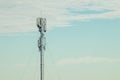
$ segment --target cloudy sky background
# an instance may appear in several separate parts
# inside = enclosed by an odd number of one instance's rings
[[[65,0],[20,0],[22,1],[14,0],[0,0],[0,14],[1,12],[0,19],[0,31],[1,33],[12,32],[25,32],[34,31],[36,30],[35,26],[36,22],[36,18],[42,15],[42,16],[47,18],[49,28],[58,27],[62,27],[74,25],[70,23],[72,22],[70,21],[88,21],[94,19],[116,19],[120,17],[120,9],[119,11],[120,5],[119,7],[120,1],[118,0],[106,0],[108,1],[102,0]]]
[[[81,80],[120,80],[120,37],[119,38],[120,32],[120,0],[0,0],[0,80],[38,80],[39,78],[39,52],[37,46],[37,41],[40,35],[36,26],[36,18],[42,16],[47,18],[47,31],[46,35],[47,43],[45,57],[45,80],[51,79],[52,80],[74,80],[72,79]]]

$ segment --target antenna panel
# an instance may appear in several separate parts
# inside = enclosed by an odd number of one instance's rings
[[[41,29],[45,32],[46,32],[46,18],[37,18],[37,27]]]

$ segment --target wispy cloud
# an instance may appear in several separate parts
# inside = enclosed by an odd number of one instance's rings
[[[26,32],[33,31],[37,30],[35,23],[36,24],[35,18],[39,16],[43,16],[47,18],[47,23],[49,28],[60,27],[70,26],[71,25],[69,21],[74,20],[81,21],[85,20],[98,19],[113,19],[120,18],[120,9],[119,11],[120,5],[120,1],[118,0],[0,0],[0,14],[1,12],[0,19],[0,32]],[[95,12],[88,14],[83,14],[79,13],[79,11],[88,11],[88,13],[89,13],[90,9],[92,11],[96,11],[100,12],[101,13],[96,14],[93,13]],[[107,11],[105,10],[109,10],[109,12],[101,12],[102,11]],[[74,11],[78,13],[76,15],[74,12]],[[72,13],[71,11],[72,9]]]
[[[79,64],[90,64],[93,63],[91,64],[96,63],[111,63],[120,62],[120,61],[119,57],[118,59],[114,58],[110,58],[100,57],[81,57],[79,58],[68,58],[61,60],[57,62],[57,65],[66,65]]]

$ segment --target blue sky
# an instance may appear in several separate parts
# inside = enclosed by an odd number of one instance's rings
[[[37,41],[40,35],[37,28],[35,20],[37,16],[43,16],[47,18],[47,27],[48,29],[46,34],[47,46],[46,44],[45,63],[45,80],[51,79],[54,80],[74,80],[72,79],[81,80],[119,80],[120,78],[119,73],[120,75],[120,68],[119,70],[120,64],[120,36],[119,38],[120,32],[120,17],[119,12],[120,14],[119,7],[120,1],[116,0],[112,1],[112,0],[107,1],[101,0],[88,0],[84,1],[80,0],[74,1],[75,0],[58,1],[54,0],[50,1],[46,0],[42,1],[37,0],[33,1],[23,0],[19,1],[15,0],[7,1],[9,0],[0,0],[0,13],[1,11],[0,20],[0,75],[0,79],[3,80],[9,80],[7,79],[14,80],[39,80],[39,52],[37,46]],[[62,5],[58,5],[59,2]],[[39,12],[43,10],[43,13]]]

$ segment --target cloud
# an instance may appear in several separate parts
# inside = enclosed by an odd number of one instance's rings
[[[109,63],[120,62],[120,59],[113,58],[109,58],[97,57],[81,57],[79,58],[68,58],[61,60],[57,62],[57,65],[67,65],[80,64],[88,64],[101,63]]]
[[[36,25],[36,18],[40,16],[46,17],[47,19],[47,23],[49,30],[50,28],[59,27],[63,27],[73,25],[69,22],[71,21],[75,21],[75,20],[79,21],[95,19],[113,19],[120,18],[120,9],[119,11],[120,5],[120,1],[118,0],[81,0],[0,0],[0,33],[17,32],[26,32],[35,31],[37,30]],[[89,14],[81,14],[82,11],[95,11],[99,12],[97,14],[93,13]],[[103,12],[107,10],[109,10],[109,12]],[[78,13],[76,14],[75,15],[75,10]],[[100,12],[103,11],[102,13]]]
[[[4,66],[3,67],[7,66],[8,68],[8,66],[11,67],[9,66],[16,67],[29,67],[27,66],[32,67],[39,67],[39,64],[31,64],[25,63],[27,64],[23,63],[16,63],[12,64],[6,63],[8,64],[0,64],[0,66]]]

